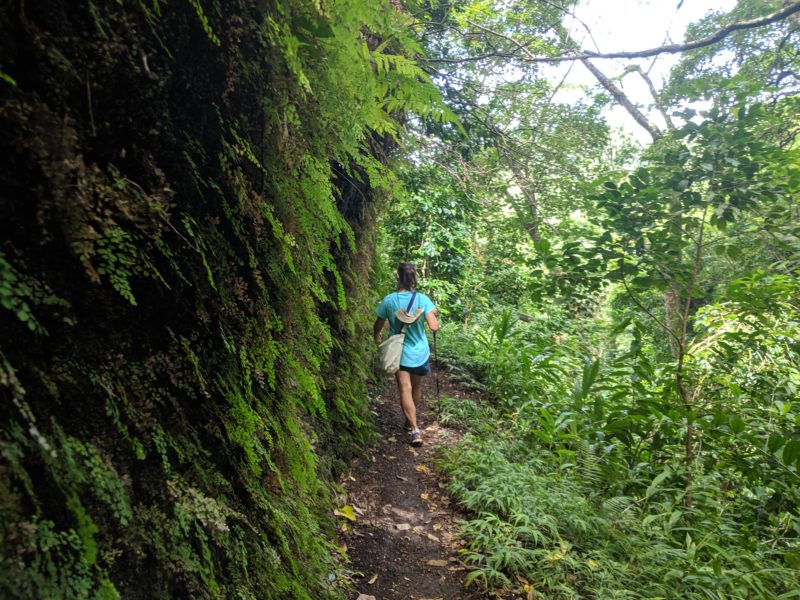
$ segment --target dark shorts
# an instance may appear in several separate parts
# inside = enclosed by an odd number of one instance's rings
[[[423,376],[430,374],[430,364],[428,360],[424,364],[415,367],[411,367],[400,365],[399,370],[407,372],[412,375]]]

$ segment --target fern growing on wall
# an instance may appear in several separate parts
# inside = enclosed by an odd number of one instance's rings
[[[4,130],[0,220],[0,416],[0,593],[5,597],[245,597],[319,598],[338,595],[330,537],[328,471],[368,436],[365,388],[368,340],[359,310],[367,302],[375,211],[395,183],[387,165],[405,112],[446,119],[435,89],[412,59],[417,50],[407,30],[407,17],[384,1],[332,3],[187,0],[183,2],[94,3],[52,2],[1,7],[0,121]]]

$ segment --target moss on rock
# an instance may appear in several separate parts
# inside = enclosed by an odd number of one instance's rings
[[[365,388],[368,336],[364,330],[376,208],[393,183],[384,168],[397,124],[384,108],[403,74],[375,67],[375,35],[395,40],[379,52],[402,51],[403,15],[384,2],[259,2],[252,0],[98,3],[45,1],[0,7],[2,163],[0,167],[0,397],[0,590],[2,597],[127,598],[320,598],[331,595],[330,494],[324,467],[358,446],[369,435]]]

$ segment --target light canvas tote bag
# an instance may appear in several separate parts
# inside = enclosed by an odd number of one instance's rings
[[[400,333],[391,336],[385,341],[379,345],[379,357],[381,369],[389,375],[395,374],[399,369],[405,336],[405,330],[407,325],[415,323],[425,310],[418,308],[412,315],[411,311],[417,293],[415,290],[405,311],[399,309],[395,313],[395,317],[403,323]]]

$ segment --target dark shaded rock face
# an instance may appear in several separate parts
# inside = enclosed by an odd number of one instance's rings
[[[358,14],[318,14],[312,2],[275,3],[250,0],[99,3],[48,1],[4,4],[0,11],[0,146],[0,546],[0,595],[11,598],[326,597],[333,566],[329,557],[326,472],[365,436],[365,314],[376,198],[362,165],[379,165],[388,143],[367,139],[361,114],[375,97],[353,92],[371,67],[348,58],[360,41]]]

